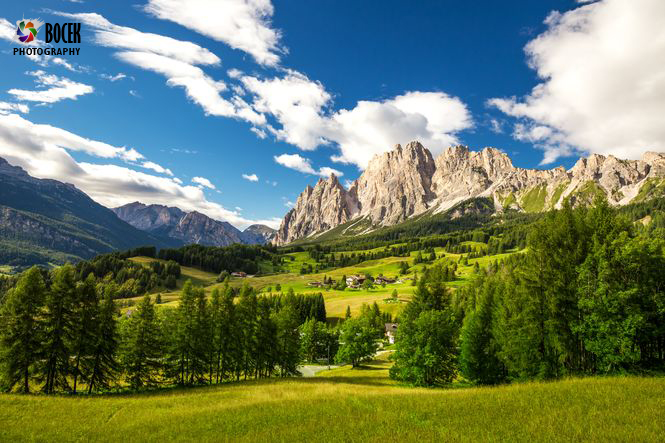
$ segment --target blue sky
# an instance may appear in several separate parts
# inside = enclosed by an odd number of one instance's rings
[[[335,169],[343,181],[356,179],[370,156],[417,138],[436,154],[452,143],[463,143],[475,151],[489,145],[504,150],[519,167],[571,167],[581,154],[598,153],[637,158],[645,151],[664,149],[664,106],[663,39],[646,39],[649,30],[662,34],[663,2],[653,0],[585,2],[572,0],[530,1],[378,1],[160,0],[104,2],[56,0],[2,5],[0,25],[0,155],[35,175],[70,181],[109,207],[137,200],[178,206],[227,220],[241,228],[257,220],[275,225],[304,187]],[[22,18],[38,18],[47,23],[82,22],[81,45],[55,44],[61,48],[81,47],[79,56],[31,58],[13,55],[15,22]]]

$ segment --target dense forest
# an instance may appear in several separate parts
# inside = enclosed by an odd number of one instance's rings
[[[166,260],[172,260],[184,266],[193,266],[211,272],[219,274],[223,271],[232,272],[242,271],[248,274],[257,274],[260,269],[260,261],[270,262],[277,269],[281,264],[281,258],[277,253],[276,248],[270,245],[253,245],[235,244],[224,247],[216,247],[197,245],[193,244],[176,249],[161,249],[156,257]]]
[[[459,371],[468,381],[489,384],[521,379],[548,378],[570,375],[663,370],[665,361],[665,231],[661,224],[632,223],[626,213],[610,208],[604,200],[597,200],[591,209],[565,207],[549,214],[529,229],[527,253],[512,256],[485,269],[471,286],[451,293],[446,287],[441,267],[430,268],[421,279],[416,293],[402,315],[391,377],[418,385],[435,385],[449,383]]]
[[[29,392],[34,386],[45,393],[85,391],[89,393],[116,388],[133,390],[156,386],[208,384],[232,380],[294,375],[303,356],[312,359],[322,358],[326,347],[328,358],[346,349],[337,342],[339,332],[325,325],[326,314],[322,296],[295,294],[291,291],[285,294],[258,295],[250,286],[244,286],[237,295],[227,283],[207,297],[203,289],[186,282],[177,308],[158,309],[148,294],[135,307],[120,315],[113,301],[118,285],[98,283],[91,272],[83,281],[77,280],[77,271],[72,265],[65,265],[44,276],[44,271],[34,267],[22,274],[14,288],[9,290],[0,309],[0,384],[5,391]],[[364,309],[358,320],[375,340],[382,334],[384,317],[376,306]],[[324,347],[321,337],[326,337],[331,342]],[[346,347],[361,339],[354,337]]]

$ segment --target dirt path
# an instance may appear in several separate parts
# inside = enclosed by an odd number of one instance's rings
[[[310,377],[314,377],[317,373],[326,370],[328,370],[329,366],[325,365],[303,365],[298,367],[298,369],[302,374],[302,376],[306,378]],[[330,365],[331,369],[340,367],[342,365]]]

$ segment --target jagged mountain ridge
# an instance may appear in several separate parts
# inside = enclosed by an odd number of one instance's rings
[[[109,209],[97,203],[73,185],[50,179],[39,179],[31,176],[20,167],[12,165],[0,157],[0,263],[18,266],[58,264],[90,258],[96,255],[120,249],[128,249],[139,246],[152,245],[159,247],[177,246],[176,242],[154,236],[133,227],[121,220]]]
[[[622,160],[615,157],[595,154],[579,160],[570,170],[560,167],[548,170],[517,168],[503,151],[489,147],[477,152],[463,146],[455,146],[447,149],[434,159],[429,151],[418,142],[411,142],[404,147],[397,145],[393,150],[374,157],[359,178],[346,191],[333,174],[326,180],[320,179],[314,187],[308,186],[298,198],[293,208],[286,214],[274,239],[276,245],[286,244],[301,238],[315,236],[344,223],[363,218],[372,226],[391,226],[428,211],[440,213],[463,201],[478,197],[491,198],[497,211],[510,209],[529,212],[538,212],[560,207],[565,199],[569,199],[574,204],[588,204],[598,192],[604,194],[612,205],[622,205],[646,199],[663,192],[665,181],[665,153],[646,152],[640,160]]]
[[[116,215],[133,226],[141,230],[175,239],[186,244],[200,244],[208,246],[227,246],[234,243],[261,244],[271,241],[275,231],[264,225],[252,225],[244,231],[239,230],[229,223],[216,220],[198,212],[185,212],[178,208],[154,204],[148,205],[138,202],[134,202],[113,209]]]
[[[259,224],[254,224],[249,226],[243,231],[243,235],[247,243],[253,243],[260,244],[271,243],[276,235],[276,230],[265,225]]]

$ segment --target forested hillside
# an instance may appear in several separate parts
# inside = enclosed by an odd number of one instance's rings
[[[22,169],[9,164],[0,157],[0,264],[24,268],[33,264],[45,265],[79,261],[103,253],[146,245],[161,247],[179,245],[176,241],[150,235],[133,227],[121,220],[109,209],[102,206],[72,185],[53,180],[39,179],[30,176]]]

